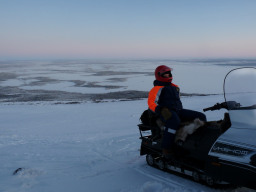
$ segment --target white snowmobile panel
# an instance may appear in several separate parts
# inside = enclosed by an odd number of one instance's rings
[[[243,132],[246,132],[245,128],[246,129],[255,129],[256,131],[256,109],[253,109],[249,110],[230,110],[229,113],[232,124],[232,127],[239,129],[243,129]],[[247,136],[251,136],[253,135],[249,135]]]
[[[230,161],[244,163],[249,164],[251,160],[250,158],[256,153],[255,139],[252,135],[256,135],[256,130],[254,129],[247,129],[246,131],[242,129],[239,129],[232,127],[231,128],[218,138],[218,139],[214,144],[209,153],[209,155],[221,158]]]

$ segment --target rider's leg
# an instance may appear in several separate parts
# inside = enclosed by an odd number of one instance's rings
[[[173,146],[174,142],[176,131],[178,128],[180,124],[180,119],[176,112],[175,111],[171,111],[172,115],[169,119],[165,121],[165,128],[163,136],[162,145],[163,151],[168,151],[172,149],[172,144]]]
[[[197,118],[198,118],[202,121],[206,122],[207,120],[206,116],[204,116],[206,115],[200,112],[187,109],[183,109],[179,111],[178,114],[181,120],[184,121],[192,121]]]

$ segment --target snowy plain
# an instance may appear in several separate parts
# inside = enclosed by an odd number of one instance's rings
[[[158,170],[147,165],[144,156],[139,155],[140,142],[138,126],[141,113],[148,107],[146,99],[123,101],[117,99],[113,102],[108,100],[97,103],[88,100],[74,104],[66,104],[60,101],[45,101],[11,102],[1,101],[0,114],[1,123],[0,130],[0,192],[51,192],[88,191],[158,192],[180,191],[185,192],[213,192],[222,191],[232,192],[255,191],[245,188],[236,188],[214,189],[186,178]],[[24,62],[21,68],[1,63],[1,73],[9,74],[6,80],[1,79],[0,87],[16,87],[29,90],[35,89],[60,90],[68,92],[105,93],[118,90],[141,90],[148,91],[152,86],[153,76],[152,72],[157,65],[162,64],[168,65],[171,61],[146,62],[138,63],[134,62],[128,63],[111,62],[98,64],[65,64],[59,64],[43,63],[28,63]],[[184,108],[202,111],[202,109],[225,100],[221,94],[223,79],[226,73],[236,66],[220,66],[207,63],[192,64],[188,63],[171,62],[174,69],[174,83],[179,84],[183,93],[212,93],[217,95],[182,97]],[[206,113],[208,120],[218,120],[223,118],[224,110]],[[103,87],[74,86],[74,82],[78,80],[83,81],[84,85],[94,81],[94,85],[99,85]],[[36,83],[44,77],[51,81]],[[14,176],[13,172],[19,168],[24,168]],[[116,81],[112,81],[114,76]],[[107,89],[112,85],[112,89]]]

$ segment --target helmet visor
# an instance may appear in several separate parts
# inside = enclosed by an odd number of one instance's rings
[[[166,75],[169,75],[169,77],[172,77],[172,75],[171,71],[167,71],[163,73],[159,76],[164,77],[166,77]]]

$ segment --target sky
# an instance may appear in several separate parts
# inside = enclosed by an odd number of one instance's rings
[[[214,57],[239,57],[256,57],[256,23],[256,0],[250,0],[129,0],[21,0],[0,0],[0,59],[11,58],[175,58],[194,57],[199,58]]]

